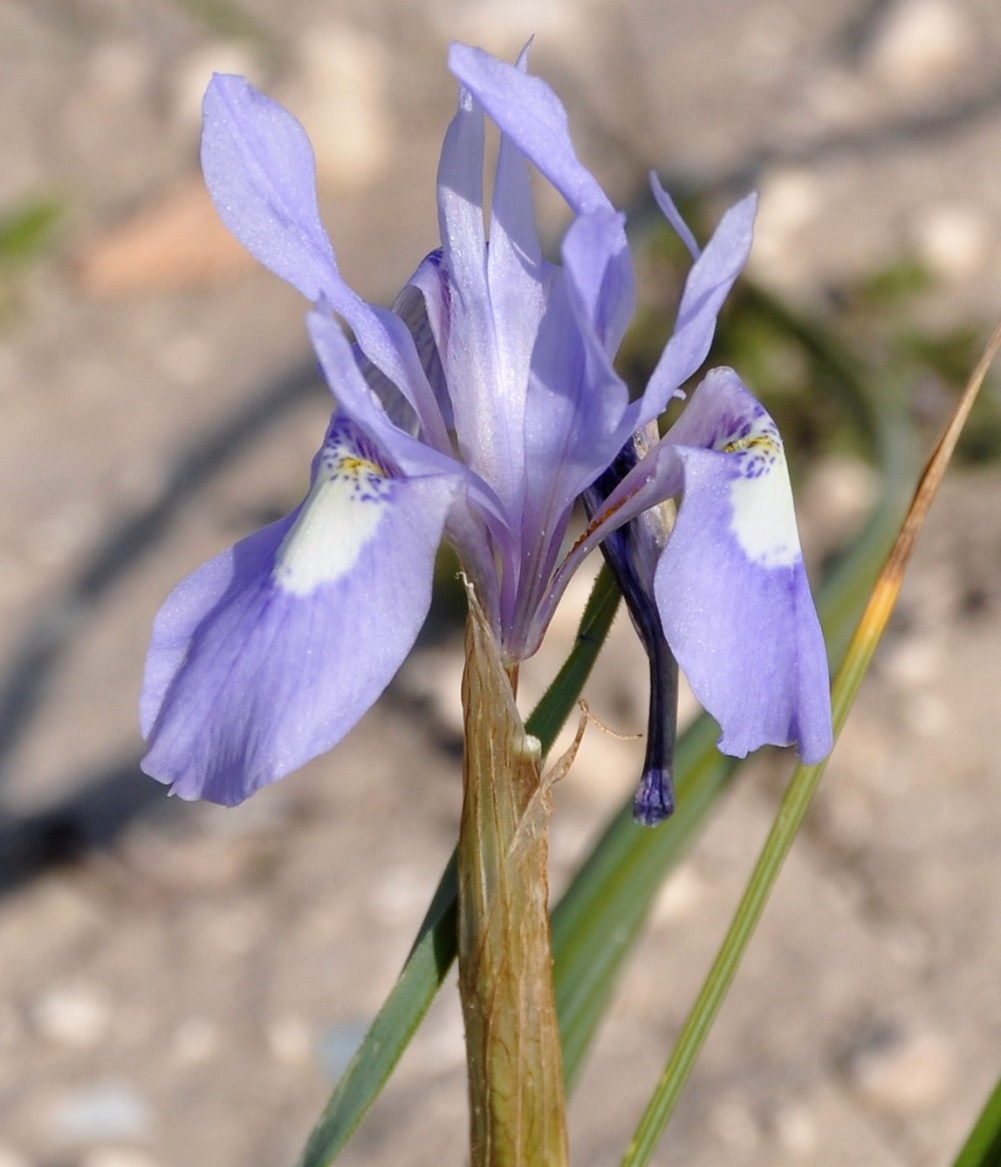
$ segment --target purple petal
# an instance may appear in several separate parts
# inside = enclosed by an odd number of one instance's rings
[[[516,66],[505,63],[476,48],[453,43],[449,55],[449,67],[504,133],[508,134],[578,214],[611,206],[596,179],[578,160],[570,138],[565,109],[550,87],[539,78],[529,75]]]
[[[693,265],[685,285],[674,332],[647,385],[636,428],[658,416],[662,412],[677,389],[698,370],[708,355],[714,334],[717,316],[730,290],[746,263],[751,248],[753,223],[757,204],[756,195],[750,195],[725,214],[712,238]]]
[[[216,74],[208,87],[203,104],[202,166],[206,182],[222,220],[252,255],[314,302],[338,278],[335,255],[318,214],[314,155],[307,134],[297,119],[278,103],[265,96],[242,77]]]
[[[389,479],[349,424],[336,420],[316,465],[311,493],[294,514],[242,541],[194,573],[175,590],[156,619],[141,703],[142,726],[151,746],[142,767],[183,798],[203,798],[232,806],[335,745],[378,698],[411,648],[428,610],[435,554],[455,488],[454,481],[440,477]]]
[[[379,449],[387,454],[405,475],[436,473],[466,474],[466,470],[446,454],[398,427],[389,417],[359,369],[355,354],[340,325],[329,313],[320,309],[310,313],[307,320],[310,336],[325,376],[342,409]]]
[[[651,171],[649,175],[652,193],[659,208],[684,244],[694,261],[698,259],[701,251],[693,234],[672,199],[661,183],[655,171]]]
[[[205,95],[202,159],[205,180],[221,217],[231,231],[257,259],[315,303],[324,298],[350,325],[363,352],[401,393],[420,416],[432,442],[442,443],[445,434],[412,340],[403,322],[386,310],[366,304],[343,280],[318,211],[314,154],[306,132],[294,116],[241,77],[216,74]]]
[[[470,94],[461,91],[458,109],[445,136],[438,175],[439,216],[443,249],[443,265],[449,280],[448,339],[441,355],[450,395],[461,458],[495,490],[510,513],[518,514],[523,486],[523,449],[521,441],[527,365],[534,336],[500,336],[504,322],[491,300],[483,206],[484,121]],[[535,326],[542,310],[534,311]],[[513,340],[516,359],[510,359]]]
[[[784,453],[773,421],[729,369],[718,369],[709,374],[665,443],[683,436],[709,446],[679,445],[675,447],[684,469],[684,495],[676,523],[655,574],[655,593],[666,637],[699,700],[722,726],[721,750],[740,757],[764,744],[796,745],[808,764],[821,760],[832,748],[831,710],[826,652],[801,555]]]

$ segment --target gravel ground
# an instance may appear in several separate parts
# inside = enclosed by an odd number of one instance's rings
[[[212,68],[246,72],[294,107],[315,136],[327,215],[345,276],[367,297],[388,300],[434,241],[433,169],[455,92],[442,62],[455,36],[509,55],[534,31],[533,64],[565,97],[581,154],[623,206],[642,200],[644,170],[655,164],[676,190],[711,185],[724,199],[757,185],[763,197],[753,274],[789,295],[818,303],[832,284],[914,252],[939,278],[929,309],[938,319],[987,321],[1001,312],[1001,37],[996,0],[648,1],[443,2],[429,15],[401,3],[241,0],[0,0],[0,209],[38,192],[64,198],[69,222],[56,256],[4,281],[0,341],[0,653],[0,1167],[265,1167],[289,1162],[399,967],[456,834],[458,643],[448,630],[427,638],[382,702],[333,754],[235,811],[180,804],[139,774],[135,704],[150,619],[176,579],[227,543],[286,509],[299,497],[328,406],[312,374],[298,296],[246,261],[215,223],[197,175],[198,102]],[[656,1162],[760,1167],[947,1164],[1000,1068],[1001,976],[997,659],[1001,645],[1001,513],[996,469],[955,475],[936,507],[893,628],[731,998]],[[769,822],[787,760],[767,758],[750,768],[662,896],[572,1105],[575,1163],[615,1163],[717,943]],[[369,1165],[465,1161],[461,1023],[450,986],[342,1162]],[[591,732],[557,801],[553,881],[561,887],[636,773],[640,744]],[[642,729],[642,668],[624,620],[588,694],[596,715],[626,733]],[[817,466],[807,474],[803,512],[809,539],[845,517],[865,491],[864,474]],[[563,212],[545,199],[539,211],[555,239]],[[574,595],[553,632],[566,643]]]

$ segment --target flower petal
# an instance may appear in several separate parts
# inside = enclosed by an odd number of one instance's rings
[[[449,52],[449,68],[504,133],[509,135],[523,152],[563,196],[576,213],[583,213],[612,206],[597,181],[578,159],[570,138],[566,111],[552,89],[541,79],[528,74],[518,67],[496,59],[482,50],[454,43]]]
[[[717,316],[730,290],[746,264],[753,238],[753,225],[758,197],[750,195],[727,211],[709,242],[695,262],[686,281],[674,331],[649,381],[642,400],[642,409],[635,428],[639,428],[662,413],[676,390],[698,370],[708,355],[715,330]]]
[[[239,76],[215,74],[203,102],[202,165],[206,183],[222,219],[233,234],[262,263],[314,302],[338,275],[335,256],[318,211],[314,154],[306,132],[293,115]]]
[[[721,750],[740,757],[764,744],[796,744],[808,764],[821,760],[833,746],[826,651],[801,555],[784,453],[775,425],[731,370],[718,368],[705,378],[679,422],[664,440],[699,439],[699,445],[675,445],[684,470],[684,495],[677,521],[658,566],[653,584],[666,636],[698,699],[722,726]]]
[[[234,235],[261,262],[315,303],[324,298],[350,325],[364,354],[397,387],[421,419],[430,440],[441,447],[445,440],[444,428],[411,338],[404,323],[387,310],[369,305],[343,281],[318,209],[314,155],[305,129],[287,109],[264,95],[242,77],[216,74],[206,91],[201,155],[205,180],[221,218]]]
[[[409,652],[428,610],[435,554],[456,486],[448,477],[390,478],[371,458],[367,444],[347,422],[337,419],[317,460],[310,494],[294,514],[242,541],[198,570],[175,590],[156,619],[140,710],[150,747],[142,768],[184,798],[203,798],[231,806],[334,746],[373,704]]]

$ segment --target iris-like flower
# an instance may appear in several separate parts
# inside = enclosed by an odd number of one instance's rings
[[[206,181],[222,218],[253,255],[312,301],[308,333],[337,403],[304,500],[289,516],[235,545],[179,584],[156,619],[140,706],[150,748],[142,767],[181,796],[234,804],[335,745],[375,701],[409,652],[429,608],[435,553],[443,536],[455,546],[510,664],[534,653],[571,573],[595,545],[669,496],[684,495],[672,536],[631,539],[642,554],[622,556],[699,697],[723,725],[722,749],[741,755],[763,743],[797,744],[808,759],[830,748],[830,715],[825,653],[801,561],[781,443],[770,419],[729,369],[710,373],[668,436],[619,474],[609,470],[706,359],[720,307],[748,257],[754,208],[752,197],[730,210],[701,254],[664,192],[654,183],[660,206],[694,251],[675,330],[642,396],[633,400],[611,364],[634,307],[633,272],[621,216],[574,152],[560,101],[541,80],[472,48],[453,46],[449,63],[460,83],[459,108],[446,134],[437,177],[441,247],[425,258],[390,312],[362,301],[343,281],[318,213],[313,154],[304,130],[288,112],[236,76],[215,76],[205,98],[202,160]],[[544,260],[534,220],[530,164],[562,194],[573,214],[557,265]],[[501,130],[497,169],[487,216],[483,188],[485,114]],[[563,547],[576,501],[589,487],[593,521],[568,554]]]

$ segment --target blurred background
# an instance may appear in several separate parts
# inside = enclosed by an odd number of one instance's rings
[[[382,701],[336,751],[236,810],[182,804],[140,773],[135,709],[150,621],[174,583],[209,556],[298,502],[331,405],[306,346],[303,302],[228,239],[202,189],[197,160],[201,96],[213,69],[246,74],[297,112],[316,146],[324,211],[344,275],[366,297],[388,304],[436,239],[434,172],[456,89],[444,65],[448,41],[461,38],[511,58],[534,33],[532,64],[566,103],[579,154],[630,216],[643,301],[622,367],[638,383],[669,332],[684,264],[650,208],[645,173],[655,166],[706,237],[725,205],[755,187],[762,200],[752,266],[724,321],[717,358],[734,363],[782,422],[796,481],[804,542],[819,582],[885,487],[912,481],[1001,307],[1001,13],[986,0],[447,0],[425,7],[387,0],[0,0],[0,780],[0,1167],[262,1167],[290,1163],[402,963],[458,829],[461,632],[447,590],[420,645]],[[948,1163],[1001,1067],[1001,805],[997,691],[1001,645],[1001,397],[990,383],[919,549],[897,618],[658,1162],[889,1167]],[[570,1109],[576,1163],[616,1162],[723,931],[792,762],[773,754],[744,769],[704,837],[665,887]],[[411,1165],[465,1161],[462,1023],[450,984],[342,1163]],[[643,743],[591,730],[557,801],[552,878],[557,892],[636,780]],[[587,691],[594,714],[620,735],[644,729],[646,671],[623,616]],[[527,709],[570,644],[587,580],[569,595],[523,690]],[[557,196],[539,188],[539,217],[552,250],[566,219]]]

